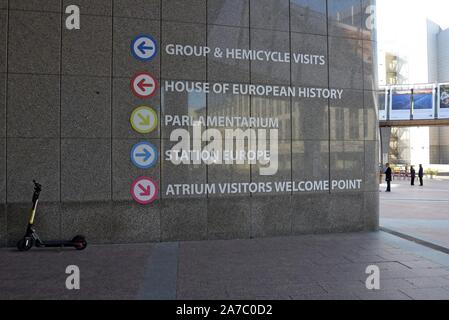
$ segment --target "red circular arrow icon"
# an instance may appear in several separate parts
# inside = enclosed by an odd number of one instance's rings
[[[157,91],[158,85],[156,78],[149,73],[145,72],[141,72],[133,76],[131,83],[131,89],[134,94],[138,97],[143,99],[150,98],[155,95]]]
[[[144,205],[149,204],[155,201],[157,197],[159,192],[157,183],[152,179],[148,177],[141,177],[136,179],[131,186],[131,194],[134,200],[139,203]]]

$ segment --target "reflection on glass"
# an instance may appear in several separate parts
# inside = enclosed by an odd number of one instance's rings
[[[449,85],[444,85],[440,86],[440,108],[445,109],[449,109]]]
[[[277,119],[279,124],[279,139],[284,140],[289,139],[291,117],[290,106],[290,99],[271,98],[255,97],[252,99],[251,110],[251,114],[253,117],[266,118],[270,118]]]
[[[432,109],[433,107],[433,90],[431,89],[423,89],[421,90],[414,90],[413,96],[414,108],[415,110]]]
[[[326,34],[326,0],[291,0],[290,11],[292,22],[292,31],[296,31],[309,32],[321,34]]]
[[[291,164],[292,148],[291,141],[279,140],[278,143],[278,151],[277,155],[278,159],[278,169],[275,175],[260,175],[259,173],[260,167],[266,167],[260,163],[251,166],[252,175],[251,180],[252,182],[273,181],[288,181],[291,177]]]
[[[249,97],[243,95],[221,94],[209,94],[208,103],[208,117],[216,117],[220,116],[229,117],[247,117],[249,112]]]
[[[392,99],[392,110],[410,110],[411,108],[411,91],[407,90],[409,91],[397,91],[393,92]]]
[[[205,94],[199,93],[188,93],[188,101],[189,113],[193,113],[193,114],[197,113],[201,113],[201,112],[206,106],[206,99]]]
[[[206,94],[202,93],[190,92],[166,92],[163,86],[161,97],[161,105],[163,114],[176,115],[186,115],[190,116],[194,119],[196,119],[200,116],[206,116]]]
[[[362,108],[336,107],[332,107],[330,111],[331,117],[331,134],[333,138],[344,140],[362,140],[364,132],[364,109]]]
[[[354,141],[350,142],[336,142],[333,147],[332,154],[335,169],[344,172],[351,171],[353,176],[357,176],[357,172],[361,170],[363,166],[362,160],[364,156],[364,142],[359,142]]]
[[[240,28],[212,25],[208,27],[208,45],[212,47],[230,48],[229,52],[231,56],[244,51],[249,50],[249,29],[245,28]],[[218,58],[211,54],[208,63],[208,70],[209,80],[228,81],[249,81],[249,60],[237,59],[232,59]]]
[[[329,17],[346,36],[353,38],[356,37],[358,39],[361,26],[362,15],[361,8],[361,4],[360,0],[330,0],[328,8],[329,12]]]
[[[289,175],[291,168],[291,143],[287,142],[280,141],[278,145],[279,146],[278,157],[278,171],[277,175],[282,176],[280,177],[285,177]]]
[[[290,84],[290,63],[282,62],[275,62],[271,58],[267,61],[255,59],[251,63],[251,77],[252,83],[263,84]],[[251,31],[251,50],[261,51],[280,52],[282,53],[280,57],[276,57],[275,60],[286,61],[284,54],[290,52],[290,37],[289,33],[281,31],[261,30],[255,29]]]
[[[248,3],[244,0],[225,0],[223,1],[215,1],[212,5],[211,3],[209,9],[209,14],[208,19],[211,24],[225,25],[238,26],[247,26],[249,18],[249,7]]]
[[[328,110],[327,101],[311,101],[309,98],[302,101],[294,101],[292,107],[292,131],[293,139],[297,140],[318,139],[323,139],[328,136]]]
[[[379,111],[385,111],[386,109],[386,95],[385,91],[380,91],[378,94],[378,105]]]
[[[306,179],[313,180],[328,179],[329,155],[329,145],[327,141],[320,141],[312,140],[310,141],[294,141],[292,145],[292,172],[294,180],[299,180]]]
[[[305,17],[309,16],[313,17],[314,16],[321,16],[326,14],[326,8],[325,1],[321,0],[291,0],[291,10],[299,10],[299,9],[303,10],[304,14]]]
[[[372,40],[376,39],[374,33],[377,26],[376,25],[376,0],[362,0],[362,28],[363,38],[366,39],[372,39]]]

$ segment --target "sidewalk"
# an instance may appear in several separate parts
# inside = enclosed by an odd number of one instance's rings
[[[392,182],[392,193],[384,193],[386,185],[381,185],[380,204],[380,226],[387,228],[449,249],[449,180],[445,179],[428,179],[424,180],[424,187],[419,187],[419,181],[413,188],[410,184],[410,181],[398,179]]]
[[[383,232],[370,233],[339,234],[244,240],[212,241],[124,245],[90,246],[85,251],[63,250],[41,250],[33,248],[30,252],[21,253],[11,249],[0,249],[0,299],[313,299],[449,299],[449,255],[425,247]],[[78,292],[65,289],[65,270],[68,265],[78,265],[81,273],[81,288]],[[368,291],[365,286],[365,267],[375,264],[380,268],[381,291]]]

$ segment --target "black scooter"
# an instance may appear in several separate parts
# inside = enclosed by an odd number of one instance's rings
[[[46,247],[73,247],[78,250],[84,250],[87,246],[87,242],[84,236],[78,235],[74,237],[71,241],[45,241],[45,242],[41,240],[33,227],[38,202],[40,193],[42,190],[42,186],[33,179],[34,187],[34,191],[32,200],[33,206],[31,211],[31,215],[25,236],[17,243],[17,247],[19,251],[27,251],[34,246],[39,248]]]

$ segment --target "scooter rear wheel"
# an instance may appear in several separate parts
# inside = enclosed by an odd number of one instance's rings
[[[72,241],[74,245],[75,249],[80,250],[84,250],[87,246],[87,242],[84,236],[80,235],[76,235],[72,240]]]
[[[31,249],[33,245],[33,239],[30,237],[25,237],[18,241],[17,246],[18,250],[21,251],[27,251]]]

